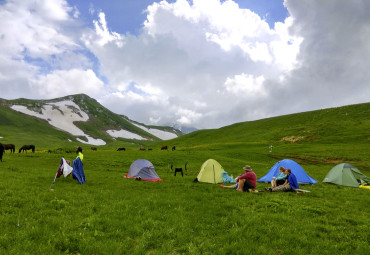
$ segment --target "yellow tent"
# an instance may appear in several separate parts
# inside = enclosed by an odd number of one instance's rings
[[[209,159],[203,163],[201,167],[200,171],[196,179],[200,182],[213,183],[213,184],[222,183],[223,181],[222,174],[224,171],[223,167],[215,160],[213,159]]]

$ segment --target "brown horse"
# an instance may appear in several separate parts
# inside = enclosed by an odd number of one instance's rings
[[[168,146],[167,145],[163,145],[161,148],[161,150],[168,150]]]
[[[91,147],[91,150],[96,151],[97,151],[97,148],[95,147]]]
[[[3,154],[5,150],[4,145],[0,143],[0,159],[1,163],[2,161]]]
[[[5,150],[9,150],[10,148],[11,152],[11,153],[15,153],[15,145],[13,144],[3,144],[3,145],[5,148]]]
[[[27,150],[32,150],[33,154],[35,151],[35,145],[25,145],[23,146],[19,149],[19,153],[21,153],[21,151],[25,152],[25,150],[27,154]]]

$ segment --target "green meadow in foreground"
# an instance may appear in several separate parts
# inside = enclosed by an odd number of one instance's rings
[[[97,151],[90,151],[90,146],[84,145],[84,169],[87,183],[80,185],[70,177],[57,179],[51,190],[49,188],[59,165],[62,156],[71,161],[76,157],[72,146],[61,145],[52,140],[51,145],[36,146],[36,153],[12,154],[7,151],[0,165],[0,254],[237,254],[368,254],[370,250],[370,212],[369,205],[370,190],[337,186],[321,182],[328,171],[338,163],[345,162],[353,164],[366,175],[370,177],[369,138],[369,103],[359,106],[285,116],[252,122],[240,123],[222,129],[199,131],[167,142],[147,144],[153,151],[139,151],[139,146],[125,143],[126,151],[115,151],[123,145],[120,141],[99,147]],[[278,160],[289,158],[297,161],[309,175],[319,181],[316,185],[302,185],[301,188],[311,192],[303,194],[266,192],[267,183],[257,183],[258,193],[240,193],[233,190],[223,189],[218,185],[193,182],[203,162],[210,158],[216,159],[230,175],[236,176],[243,172],[242,167],[249,163],[260,179]],[[133,161],[140,158],[145,158],[152,162],[157,173],[165,181],[154,183],[123,178]],[[167,162],[173,162],[174,167],[182,167],[188,161],[188,172],[184,177],[169,170]],[[160,151],[161,144],[176,145],[176,151]],[[334,121],[334,115],[344,116],[341,121]],[[273,152],[269,152],[269,144],[274,144]]]

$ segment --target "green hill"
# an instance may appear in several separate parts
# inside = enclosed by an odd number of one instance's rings
[[[368,128],[370,125],[370,103],[365,104],[351,105],[347,106],[293,114],[247,122],[238,123],[218,129],[206,130],[200,130],[184,136],[177,139],[177,141],[185,141],[192,144],[197,144],[197,140],[203,143],[218,143],[241,142],[278,143],[284,142],[303,143],[365,143],[369,141],[370,135]]]
[[[26,144],[36,144],[40,147],[53,147],[68,146],[71,142],[79,143],[75,138],[79,138],[86,141],[86,137],[75,137],[67,132],[59,130],[47,123],[47,121],[15,111],[10,108],[13,105],[20,105],[25,106],[30,110],[36,112],[40,112],[44,105],[48,103],[53,103],[68,100],[72,101],[79,106],[81,110],[88,114],[89,120],[85,122],[82,121],[74,122],[75,125],[85,133],[96,139],[102,139],[109,144],[116,143],[116,140],[129,143],[146,144],[148,141],[134,141],[131,139],[126,139],[122,138],[114,139],[105,131],[110,130],[119,130],[123,129],[147,139],[151,141],[161,141],[158,138],[131,123],[138,123],[130,120],[125,116],[116,114],[101,105],[95,100],[83,94],[79,94],[50,100],[36,100],[24,99],[8,100],[0,99],[0,136],[5,137],[1,140],[3,143]],[[153,128],[175,133],[181,135],[180,131],[167,127],[147,126],[138,122],[142,127]]]
[[[82,94],[49,100],[30,100],[26,99],[8,100],[0,100],[0,134],[2,143],[14,143],[18,146],[25,144],[37,144],[37,147],[45,149],[63,147],[80,144],[73,135],[50,126],[46,121],[20,113],[10,109],[10,105],[23,105],[34,111],[39,111],[44,104],[66,100],[72,100],[85,112],[89,114],[89,120],[85,122],[79,122],[73,123],[86,133],[93,137],[102,139],[107,142],[106,149],[115,148],[119,145],[136,148],[140,146],[153,147],[159,147],[163,144],[170,146],[176,145],[179,149],[189,150],[196,148],[212,151],[213,154],[223,157],[226,149],[229,157],[236,158],[240,156],[240,152],[252,147],[254,152],[268,154],[275,159],[288,158],[310,162],[357,162],[364,169],[370,169],[367,152],[370,141],[370,134],[368,130],[370,123],[370,103],[359,104],[287,115],[239,123],[217,129],[201,130],[167,141],[163,141],[132,124],[136,122],[130,120],[125,116],[115,114],[102,106],[95,100]],[[116,141],[105,132],[110,129],[118,130],[125,129],[148,139],[147,141],[118,138]],[[174,131],[169,127],[153,127],[161,130]],[[273,153],[269,153],[269,145],[273,145]]]
[[[295,114],[235,124],[218,129],[198,131],[169,141],[148,141],[146,145],[151,146],[152,151],[140,151],[137,144],[133,144],[124,151],[115,151],[119,141],[114,141],[94,151],[84,147],[84,168],[87,183],[80,185],[71,177],[61,177],[51,184],[62,157],[72,161],[76,156],[74,150],[56,150],[52,153],[38,149],[33,153],[6,153],[0,163],[0,223],[0,254],[240,254],[367,254],[370,249],[368,234],[370,213],[366,206],[369,200],[369,190],[334,185],[321,182],[329,171],[338,162],[353,163],[363,174],[370,176],[369,140],[370,135],[368,131],[370,104],[361,104]],[[203,162],[210,158],[216,159],[230,175],[236,176],[243,172],[242,167],[250,164],[259,179],[279,160],[287,157],[296,160],[311,177],[319,181],[316,185],[300,185],[309,193],[279,192],[274,193],[265,191],[269,184],[257,183],[258,193],[241,193],[212,184],[193,182]],[[0,107],[0,141],[11,140],[24,142],[28,139],[38,142],[40,147],[71,145],[66,139],[75,139],[66,133],[54,129],[44,121],[18,113],[6,107]],[[132,163],[139,158],[145,158],[154,164],[156,173],[165,181],[161,182],[145,182],[124,178]],[[102,127],[115,124],[97,113],[96,122]],[[169,162],[175,167],[188,167],[184,174],[175,176]],[[176,150],[160,150],[161,145],[176,146]],[[83,111],[93,111],[94,104],[92,100]],[[275,146],[270,153],[269,145]],[[247,249],[239,248],[242,243]]]
[[[370,170],[370,162],[368,158],[368,148],[370,144],[370,134],[369,130],[370,124],[370,103],[351,105],[342,107],[318,110],[246,122],[238,123],[217,129],[201,130],[191,133],[170,141],[180,147],[201,147],[215,151],[230,148],[234,148],[235,158],[239,155],[238,151],[243,151],[248,147],[253,147],[254,152],[259,150],[263,153],[269,154],[269,146],[273,144],[273,150],[270,157],[283,158],[288,157],[313,162],[339,162],[343,161],[356,162],[360,161],[360,165],[364,168]]]

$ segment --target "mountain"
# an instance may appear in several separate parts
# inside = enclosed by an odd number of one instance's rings
[[[328,146],[333,150],[332,157],[337,157],[341,154],[346,155],[361,155],[366,152],[370,142],[370,135],[369,131],[370,123],[370,103],[359,104],[299,113],[252,121],[242,122],[216,129],[200,130],[185,134],[171,127],[147,126],[129,119],[125,116],[116,114],[103,107],[95,100],[81,94],[50,100],[31,100],[27,99],[7,100],[0,99],[0,143],[37,144],[46,148],[52,145],[59,146],[70,146],[71,141],[92,144],[112,144],[112,148],[117,146],[116,142],[124,142],[126,146],[150,146],[154,143],[159,144],[164,140],[172,139],[168,143],[175,145],[179,148],[188,148],[192,147],[205,148],[210,151],[221,150],[226,146],[241,147],[250,145],[259,146],[264,150],[270,146],[285,148],[289,152],[293,145],[301,146],[302,150],[313,147],[326,153]]]
[[[12,137],[18,139],[33,141],[32,137],[45,136],[49,137],[54,136],[52,140],[62,140],[70,142],[78,142],[95,145],[104,145],[117,139],[125,141],[139,141],[144,144],[147,141],[156,141],[172,139],[182,135],[181,131],[175,129],[170,127],[150,126],[145,125],[132,120],[125,116],[116,114],[101,105],[95,100],[83,94],[79,94],[48,100],[40,100],[20,99],[10,100],[0,99],[0,138],[11,141]]]
[[[172,125],[168,125],[175,129],[180,131],[184,134],[188,134],[198,130],[197,128],[193,127],[187,126],[176,124],[170,124]]]

